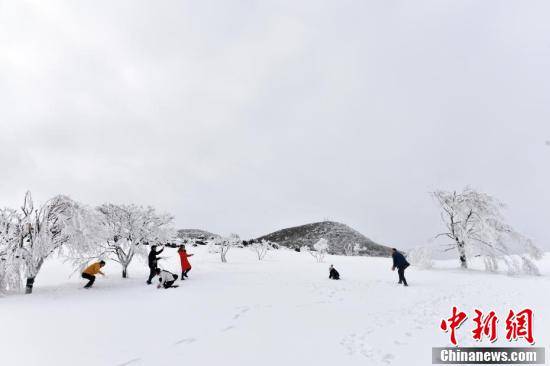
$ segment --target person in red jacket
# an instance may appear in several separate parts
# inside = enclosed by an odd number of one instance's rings
[[[182,270],[181,280],[183,280],[186,278],[188,278],[187,274],[191,269],[192,268],[187,258],[193,256],[193,254],[188,254],[186,250],[184,245],[180,245],[179,250],[178,248],[178,253],[180,257]]]

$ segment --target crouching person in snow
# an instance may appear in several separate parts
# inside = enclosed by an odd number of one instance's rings
[[[168,271],[157,268],[156,273],[159,277],[159,285],[156,287],[159,288],[164,287],[165,289],[173,287],[179,287],[173,283],[177,280],[178,276]]]
[[[94,284],[95,280],[97,274],[100,274],[104,276],[104,272],[101,272],[101,268],[105,266],[106,262],[102,260],[99,262],[97,262],[90,265],[84,270],[82,274],[82,278],[87,279],[89,282],[83,287],[86,288],[90,288]]]
[[[404,275],[405,269],[410,265],[402,253],[398,252],[396,248],[392,248],[392,252],[393,264],[392,271],[394,271],[397,267],[398,271],[399,280],[398,284],[403,284],[404,286],[408,286],[407,282]]]
[[[181,245],[178,250],[178,253],[180,257],[182,271],[181,280],[183,280],[186,278],[188,278],[187,274],[191,269],[192,268],[188,259],[188,257],[194,256],[192,255],[194,254],[189,254],[187,253],[184,245]]]
[[[335,269],[333,265],[331,264],[329,268],[329,279],[337,280],[341,279],[340,278],[339,272]]]

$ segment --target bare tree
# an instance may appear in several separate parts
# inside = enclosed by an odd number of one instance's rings
[[[467,269],[469,259],[473,256],[484,256],[487,270],[496,270],[498,266],[497,259],[503,260],[511,271],[518,266],[511,255],[515,246],[520,251],[526,251],[526,254],[518,253],[521,257],[524,269],[536,267],[528,257],[536,259],[540,258],[541,252],[531,241],[515,231],[512,227],[505,223],[501,211],[505,206],[495,198],[467,187],[460,193],[439,190],[431,193],[442,210],[441,217],[447,230],[439,234],[435,237],[443,237],[450,240],[446,250],[456,249],[461,267]]]
[[[225,238],[221,238],[217,240],[217,244],[219,245],[219,249],[220,257],[222,263],[226,263],[227,261],[227,254],[229,250],[233,247],[238,245],[241,241],[239,235],[235,234],[230,234],[229,237]]]
[[[270,242],[264,239],[263,238],[261,242],[255,242],[250,245],[250,247],[256,254],[258,258],[258,260],[263,260],[267,254],[268,250],[272,247]]]

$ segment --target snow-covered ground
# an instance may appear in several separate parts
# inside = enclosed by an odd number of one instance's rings
[[[325,263],[318,264],[307,254],[284,250],[270,252],[264,261],[259,261],[249,249],[232,249],[228,255],[229,263],[221,264],[217,255],[208,253],[204,246],[188,250],[196,255],[190,258],[193,265],[189,280],[176,289],[162,290],[145,284],[147,269],[143,262],[136,261],[130,269],[130,278],[122,280],[118,263],[109,262],[105,269],[107,278],[98,278],[92,290],[80,289],[84,282],[76,274],[69,278],[72,269],[54,259],[46,263],[37,280],[34,294],[0,297],[0,349],[3,365],[103,365],[322,365],[431,365],[431,348],[450,345],[449,336],[439,329],[440,320],[450,315],[453,304],[470,315],[477,308],[496,311],[501,318],[505,317],[509,309],[520,310],[528,306],[535,310],[535,337],[537,346],[548,347],[550,340],[550,319],[546,311],[550,304],[550,255],[539,262],[544,274],[539,277],[510,277],[505,275],[455,269],[456,262],[438,262],[433,270],[407,269],[410,288],[396,285],[397,274],[390,271],[391,261],[386,258],[328,256]],[[484,345],[471,340],[469,322],[457,331],[461,346]],[[163,254],[172,257],[162,263],[164,268],[178,272],[179,267],[176,250],[167,248]],[[332,262],[344,278],[340,281],[327,280],[328,266]],[[499,324],[499,340],[494,345],[511,345],[505,340],[502,318]]]

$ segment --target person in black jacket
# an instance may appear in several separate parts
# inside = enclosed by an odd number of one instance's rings
[[[392,248],[392,252],[393,264],[392,271],[394,271],[397,267],[398,271],[399,280],[398,284],[403,284],[404,286],[408,286],[407,282],[405,278],[404,273],[405,269],[410,265],[407,261],[405,257],[402,253],[398,252],[396,248]]]
[[[156,274],[156,270],[158,265],[158,255],[163,252],[164,248],[163,248],[158,251],[156,251],[156,245],[152,245],[148,257],[148,264],[150,271],[149,277],[146,283],[150,285],[152,280]]]
[[[339,272],[335,269],[333,265],[331,264],[329,268],[329,279],[337,280],[341,279],[340,278]]]

